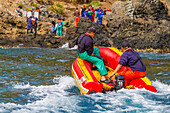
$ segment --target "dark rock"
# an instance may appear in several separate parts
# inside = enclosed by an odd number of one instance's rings
[[[108,40],[109,36],[108,38],[108,32],[106,28],[105,27],[105,26],[97,24],[98,23],[92,23],[91,20],[87,19],[89,18],[83,17],[82,17],[79,22],[76,29],[75,27],[68,29],[67,28],[66,39],[68,42],[69,40],[70,47],[75,47],[73,46],[77,44],[77,40],[80,36],[86,32],[87,32],[88,28],[92,27],[96,28],[96,34],[93,39],[94,39],[94,45],[97,46],[109,46],[111,45]]]

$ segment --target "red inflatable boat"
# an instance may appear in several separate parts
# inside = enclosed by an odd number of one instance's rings
[[[118,84],[119,80],[122,81],[122,80],[124,81],[120,84],[118,85],[123,85],[123,88],[130,89],[140,88],[144,88],[152,92],[157,92],[156,88],[152,85],[152,83],[146,76],[144,77],[134,79],[126,83],[126,80],[121,79],[117,78],[119,75],[119,73],[123,71],[126,67],[122,67],[122,69],[116,74],[117,75],[112,77],[112,83],[101,83],[99,82],[101,78],[100,73],[99,75],[98,69],[91,69],[92,67],[92,63],[85,61],[77,57],[72,66],[72,74],[80,90],[81,94],[88,94],[100,92],[100,93],[108,91],[115,91],[120,89],[122,89],[118,87],[117,88],[116,83]],[[114,70],[117,66],[119,62],[120,58],[120,56],[123,54],[119,50],[113,47],[96,47],[100,49],[100,54],[103,58],[105,63],[105,65],[108,70],[108,75],[110,75]],[[127,84],[124,84],[125,83]]]

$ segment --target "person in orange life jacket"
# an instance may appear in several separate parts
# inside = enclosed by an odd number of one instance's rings
[[[102,77],[101,82],[107,82],[109,81],[105,78],[105,74],[106,75],[108,74],[103,61],[100,55],[99,48],[93,48],[93,37],[94,37],[96,33],[96,29],[93,27],[91,27],[87,30],[89,31],[79,37],[78,42],[78,52],[77,52],[79,57],[83,60],[85,60],[92,63],[98,68],[99,72]]]
[[[63,22],[61,18],[60,17],[56,23],[57,23],[57,36],[62,36],[63,24]]]
[[[27,17],[27,22],[26,20],[27,24],[27,35],[29,32],[30,29],[32,34],[32,17]]]
[[[80,13],[77,7],[75,13],[74,11],[75,23],[75,27],[77,27],[77,23],[79,22],[80,18]]]
[[[124,70],[121,74],[122,76],[123,74],[126,81],[127,79],[127,82],[133,79],[140,77],[144,77],[146,73],[146,67],[138,53],[131,49],[128,42],[126,42],[126,41],[122,43],[122,47],[121,48],[123,52],[123,54],[121,56],[119,63],[114,72],[110,75],[108,76],[111,77],[113,76],[124,66],[128,67],[125,69],[127,70]],[[127,84],[126,82],[125,84]]]
[[[85,17],[84,11],[86,10],[85,5],[83,5],[83,9],[82,7],[80,11],[81,15],[80,13],[81,17]]]
[[[32,27],[34,30],[34,37],[36,37],[37,32],[36,28],[37,30],[37,18],[33,18],[32,21]]]
[[[107,11],[111,11],[111,9],[109,8],[104,8],[103,12],[103,16],[104,14],[105,16]]]
[[[38,6],[36,12],[42,13],[41,12],[41,11]]]

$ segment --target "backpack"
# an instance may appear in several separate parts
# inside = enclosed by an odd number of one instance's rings
[[[32,20],[32,25],[35,26],[35,20]]]
[[[84,13],[84,12],[86,9],[87,8],[82,8],[82,12],[80,13]]]

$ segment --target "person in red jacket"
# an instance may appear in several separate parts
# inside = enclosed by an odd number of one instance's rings
[[[90,9],[93,13],[92,12],[91,21],[94,22],[95,12],[93,4]]]

